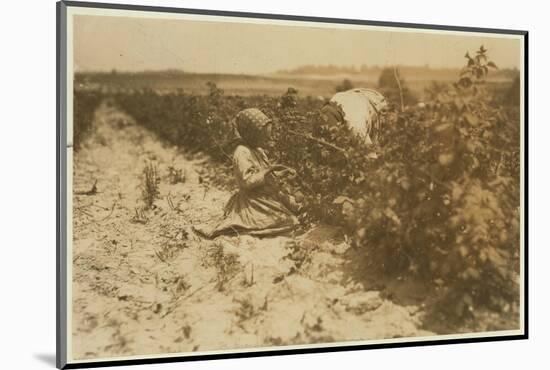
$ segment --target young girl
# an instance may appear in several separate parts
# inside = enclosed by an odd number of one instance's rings
[[[236,128],[241,138],[241,144],[237,146],[233,155],[233,170],[240,190],[232,196],[224,209],[224,215],[222,219],[214,224],[195,227],[195,231],[209,239],[224,234],[247,234],[259,236],[268,236],[280,234],[293,230],[299,223],[293,211],[295,204],[290,201],[288,197],[284,196],[274,177],[295,171],[285,166],[270,164],[265,152],[261,147],[271,139],[271,121],[263,112],[254,108],[249,108],[238,113],[235,119]]]

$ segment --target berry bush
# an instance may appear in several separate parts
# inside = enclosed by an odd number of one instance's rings
[[[151,90],[115,93],[110,96],[122,109],[166,141],[191,151],[204,151],[220,164],[218,171],[228,173],[235,137],[231,120],[239,110],[256,106],[273,119],[275,141],[268,151],[274,161],[296,168],[298,176],[283,183],[303,206],[303,223],[323,222],[343,226],[357,248],[361,248],[381,273],[421,279],[430,283],[437,298],[432,309],[459,320],[473,317],[479,308],[501,313],[515,313],[519,299],[520,208],[520,135],[519,106],[510,104],[504,106],[486,86],[486,75],[497,66],[489,60],[486,49],[482,47],[472,56],[466,53],[466,65],[454,84],[435,84],[427,93],[428,98],[424,105],[405,105],[403,109],[396,104],[381,118],[378,142],[368,147],[354,138],[345,126],[331,126],[324,124],[319,112],[324,102],[310,97],[301,97],[292,87],[281,97],[259,96],[247,97],[227,96],[212,83],[208,95],[200,96],[178,91],[162,95]]]

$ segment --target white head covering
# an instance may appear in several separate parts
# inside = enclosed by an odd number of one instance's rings
[[[370,136],[373,125],[378,124],[379,112],[387,107],[387,102],[384,96],[375,90],[363,88],[356,88],[343,92],[339,92],[332,97],[331,101],[339,105],[343,112],[346,123],[352,131],[364,139],[367,144],[373,144]]]

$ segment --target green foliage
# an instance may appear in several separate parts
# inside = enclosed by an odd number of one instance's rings
[[[394,68],[384,68],[381,73],[378,82],[378,89],[386,98],[392,104],[399,106],[401,105],[401,93],[403,97],[403,105],[413,105],[417,103],[418,99],[414,93],[409,88],[405,80],[401,76],[398,69]]]
[[[520,103],[520,96],[521,92],[520,87],[520,80],[519,75],[514,78],[514,79],[512,84],[508,90],[507,90],[504,103],[509,105],[513,105],[514,106],[519,107]]]
[[[287,91],[281,98],[280,102],[280,106],[283,108],[292,108],[296,107],[298,98],[298,91],[290,86]]]
[[[274,143],[267,152],[274,161],[296,168],[298,176],[283,183],[287,191],[303,200],[303,222],[325,222],[344,226],[357,247],[362,248],[382,273],[404,275],[430,281],[439,299],[434,309],[460,319],[467,318],[480,307],[506,312],[518,301],[519,237],[519,157],[520,137],[519,114],[496,104],[485,86],[485,76],[495,67],[482,46],[473,58],[466,54],[467,64],[455,84],[432,86],[424,108],[406,105],[404,110],[392,108],[383,118],[380,140],[374,147],[367,147],[353,136],[345,125],[333,126],[325,125],[319,114],[322,102],[311,98],[299,98],[296,90],[290,88],[280,99],[264,96],[246,97],[226,96],[212,84],[208,96],[187,95],[181,91],[163,95],[148,91],[116,95],[114,100],[139,122],[170,142],[187,149],[206,151],[229,172],[230,157],[235,144],[231,120],[240,109],[257,106],[272,119],[274,126]],[[369,156],[374,149],[378,156]]]
[[[74,89],[73,96],[73,145],[75,150],[79,149],[81,144],[91,130],[95,111],[101,101],[102,96],[98,92]]]
[[[481,306],[502,311],[519,298],[517,278],[519,258],[519,122],[513,119],[504,109],[491,106],[489,97],[484,87],[484,79],[493,63],[489,61],[482,46],[473,59],[467,55],[468,63],[455,86],[437,91],[423,111],[410,110],[391,117],[385,126],[390,128],[391,134],[384,137],[381,151],[384,164],[369,174],[369,195],[363,199],[363,205],[357,212],[358,224],[365,225],[358,229],[359,244],[367,245],[372,257],[390,273],[409,273],[434,281],[443,293],[438,309],[449,310],[459,318],[467,317],[476,308]]]
[[[465,56],[467,60],[467,65],[462,70],[460,74],[461,77],[457,83],[460,87],[466,88],[478,86],[485,83],[484,77],[489,73],[489,69],[497,69],[497,66],[493,62],[489,60],[486,53],[487,51],[482,45],[473,58],[467,52]]]
[[[354,88],[354,86],[352,82],[348,79],[344,79],[342,82],[335,87],[335,91],[338,92],[346,91]]]

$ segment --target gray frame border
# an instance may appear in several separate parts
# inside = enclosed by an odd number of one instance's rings
[[[56,366],[61,369],[67,365],[67,340],[66,336],[67,330],[67,245],[67,191],[66,187],[67,179],[67,93],[66,89],[67,75],[67,38],[66,5],[59,1],[56,5],[56,14],[57,18],[56,31],[57,52],[56,57],[56,86],[57,90],[56,97],[56,123],[57,127],[56,146],[56,173],[57,177],[56,188],[56,241],[57,245],[56,254]]]
[[[63,0],[56,3],[56,127],[57,131],[56,144],[56,317],[56,367],[60,369],[85,368],[192,361],[299,354],[406,347],[517,340],[528,339],[529,326],[528,269],[528,141],[528,49],[528,30],[516,30],[422,24],[303,16],[181,8],[88,2],[68,1]],[[356,345],[333,347],[329,344],[322,348],[286,349],[266,351],[202,355],[188,357],[179,356],[129,360],[101,361],[86,363],[68,363],[67,354],[67,260],[67,190],[66,186],[67,176],[67,70],[66,60],[67,54],[67,7],[78,7],[190,14],[298,21],[304,21],[324,23],[349,24],[466,32],[494,33],[524,36],[524,89],[523,93],[524,101],[524,221],[524,334],[479,338],[450,339],[432,340],[420,342]]]

